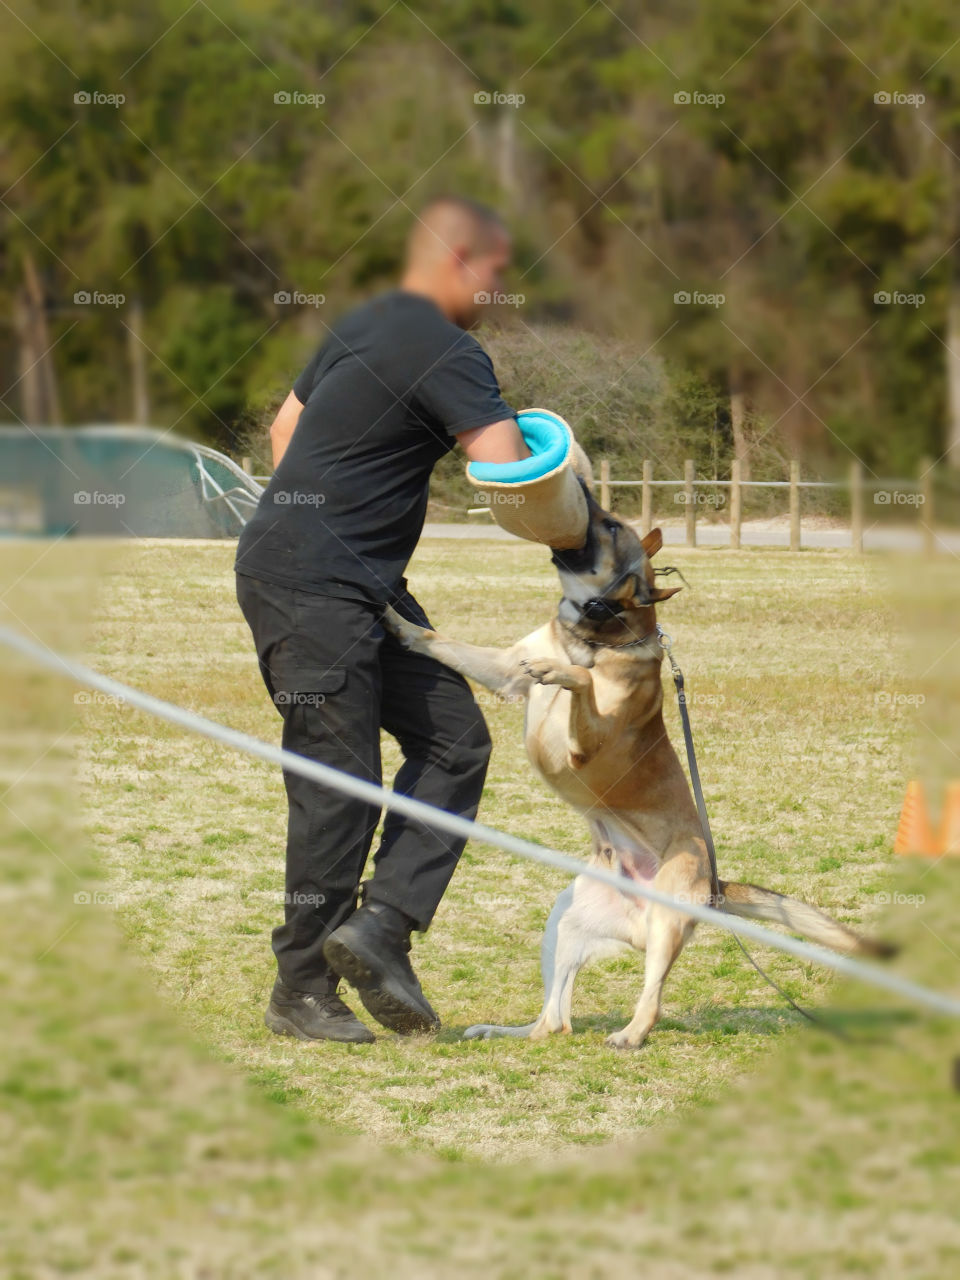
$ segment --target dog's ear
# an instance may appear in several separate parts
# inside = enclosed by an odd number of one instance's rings
[[[646,592],[643,591],[643,584],[638,574],[632,574],[628,580],[629,594],[628,606],[636,608],[642,607],[668,599],[680,591],[683,587],[664,588],[648,585]]]
[[[663,544],[662,530],[658,527],[653,529],[640,540],[648,558],[656,554],[661,548]]]
[[[587,494],[593,495],[594,481],[592,466],[589,458],[575,439],[572,444],[571,459],[573,470]]]

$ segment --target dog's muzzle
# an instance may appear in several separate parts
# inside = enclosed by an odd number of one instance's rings
[[[580,603],[566,596],[561,599],[561,617],[570,624],[580,624],[585,623],[597,626],[620,619],[627,611],[627,605],[611,597],[596,596]]]
[[[609,621],[618,618],[624,614],[624,606],[618,601],[601,597],[594,597],[584,602],[578,606],[582,620],[598,623]]]

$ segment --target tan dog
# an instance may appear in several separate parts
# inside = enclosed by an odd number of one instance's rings
[[[657,588],[651,558],[663,544],[659,528],[643,537],[598,506],[585,486],[591,510],[589,537],[583,550],[553,552],[565,594],[557,618],[504,651],[449,640],[386,611],[385,625],[406,644],[499,693],[526,697],[525,744],[532,763],[559,795],[584,815],[593,839],[591,862],[688,901],[708,903],[711,883],[708,854],[688,781],[666,733],[662,716],[661,647],[656,631],[655,605],[681,588]],[[644,986],[631,1021],[605,1041],[615,1048],[639,1048],[659,1018],[664,981],[696,924],[687,916],[621,892],[589,877],[579,875],[557,898],[541,945],[545,1002],[537,1021],[519,1028],[483,1024],[467,1029],[466,1037],[501,1035],[543,1037],[555,1031],[571,1032],[571,999],[576,974],[590,958],[613,954],[628,945],[646,951]],[[730,914],[778,923],[809,939],[848,953],[887,954],[891,948],[863,937],[817,909],[759,886],[721,881],[722,910]]]

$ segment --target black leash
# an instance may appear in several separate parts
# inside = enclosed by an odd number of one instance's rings
[[[687,706],[683,674],[672,654],[672,640],[657,623],[656,633],[670,663],[676,689],[690,775],[704,840],[709,857],[711,884],[711,906],[722,910],[723,897],[720,888],[716,853],[699,776]],[[799,1005],[759,964],[738,935],[734,934],[740,949],[754,968],[764,979],[786,1002],[793,1009],[813,1024],[843,1040],[852,1039],[847,1033],[825,1021]]]
[[[716,853],[704,800],[695,753],[687,706],[683,674],[673,656],[671,639],[657,623],[656,632],[670,663],[676,688],[680,714],[693,790],[710,864],[711,886],[711,896],[710,905],[722,910],[723,896],[720,889]]]

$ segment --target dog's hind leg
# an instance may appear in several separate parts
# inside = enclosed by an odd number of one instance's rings
[[[540,1015],[534,1022],[521,1026],[504,1026],[489,1024],[477,1024],[470,1027],[464,1032],[464,1038],[490,1038],[496,1036],[529,1037],[547,1018],[552,1003],[559,1005],[559,996],[554,1000],[555,986],[558,977],[566,976],[558,974],[557,955],[561,921],[573,903],[574,881],[558,895],[547,922],[541,945],[541,973],[544,987],[545,1001]],[[571,993],[575,972],[568,982]],[[560,1029],[559,1022],[555,1029]]]
[[[548,920],[541,948],[541,968],[545,998],[540,1015],[534,1022],[518,1027],[479,1024],[466,1029],[465,1038],[510,1036],[540,1039],[556,1032],[570,1033],[572,996],[577,974],[590,959],[616,954],[630,943],[621,907],[622,897],[615,891],[608,891],[583,877],[579,877],[559,894]]]
[[[632,1018],[628,1025],[606,1038],[606,1044],[619,1049],[632,1049],[640,1047],[659,1018],[664,984],[673,965],[693,931],[696,922],[658,904],[650,904],[647,915],[644,985]],[[655,879],[655,885],[669,893],[704,903],[709,900],[709,881],[700,875],[696,860],[681,855]]]

